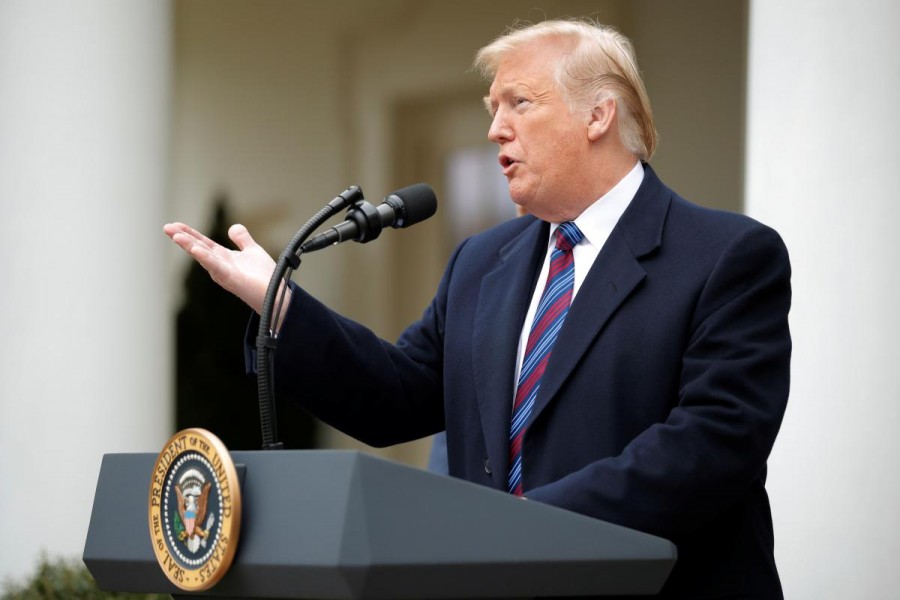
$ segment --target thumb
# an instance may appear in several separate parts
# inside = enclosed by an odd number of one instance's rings
[[[228,233],[229,238],[237,245],[238,249],[242,251],[251,247],[257,246],[257,244],[250,234],[246,227],[240,224],[234,224],[229,228]]]

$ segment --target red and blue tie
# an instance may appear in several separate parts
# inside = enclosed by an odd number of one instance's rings
[[[565,320],[573,296],[574,266],[572,248],[582,240],[583,234],[573,222],[564,222],[555,230],[556,246],[552,253],[547,281],[538,306],[528,338],[514,401],[510,431],[510,439],[508,487],[509,492],[519,496],[523,495],[522,474],[522,443],[527,423],[540,387],[541,378],[546,368],[554,343]]]

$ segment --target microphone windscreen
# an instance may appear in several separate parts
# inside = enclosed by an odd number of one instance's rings
[[[437,205],[436,196],[431,187],[423,183],[419,183],[408,186],[396,191],[391,195],[399,198],[403,205],[402,218],[397,220],[393,226],[397,228],[404,228],[425,220],[435,214]]]

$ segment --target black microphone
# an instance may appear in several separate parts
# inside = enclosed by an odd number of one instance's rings
[[[427,184],[419,183],[397,190],[385,198],[382,204],[376,207],[365,200],[356,201],[348,211],[344,222],[305,242],[300,248],[300,253],[308,253],[349,240],[366,243],[378,237],[384,227],[405,228],[431,217],[436,211],[437,200],[433,191]]]

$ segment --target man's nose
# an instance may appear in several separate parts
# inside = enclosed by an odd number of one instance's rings
[[[488,139],[492,142],[499,144],[513,139],[513,133],[505,112],[501,109],[496,112],[494,116],[488,132]]]

